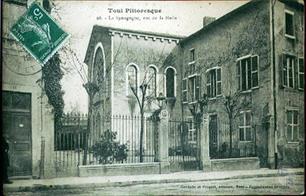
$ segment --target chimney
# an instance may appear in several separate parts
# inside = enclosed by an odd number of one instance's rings
[[[203,18],[203,27],[207,26],[209,24],[215,20],[217,18],[213,17],[205,16]]]

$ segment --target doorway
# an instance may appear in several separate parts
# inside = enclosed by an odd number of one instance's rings
[[[15,176],[32,176],[32,153],[31,130],[31,94],[27,93],[23,93],[7,91],[3,91],[2,94],[2,112],[3,116],[2,120],[3,128],[3,132],[6,136],[7,141],[9,144],[9,165],[8,174],[10,177]]]

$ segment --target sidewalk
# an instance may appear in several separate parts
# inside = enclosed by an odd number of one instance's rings
[[[14,180],[12,184],[4,184],[4,192],[29,191],[47,189],[64,189],[83,188],[125,186],[140,184],[168,183],[188,182],[221,180],[234,179],[256,178],[261,177],[288,176],[286,175],[304,175],[304,169],[302,168],[292,169],[294,168],[287,168],[280,170],[274,170],[264,168],[255,170],[227,171],[210,172],[196,171],[188,171],[166,174],[139,175],[127,176],[114,176],[92,177],[71,177],[48,179],[40,179],[18,180]]]

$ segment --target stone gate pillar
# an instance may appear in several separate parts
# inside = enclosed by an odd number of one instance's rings
[[[275,117],[273,116],[270,117],[269,126],[267,126],[268,138],[268,163],[270,168],[273,169],[277,169],[277,152],[275,151],[277,143],[276,142],[277,133],[273,130],[275,130],[274,123]]]
[[[170,163],[169,165],[168,150],[168,142],[169,144],[168,137],[168,131],[169,119],[169,115],[167,110],[162,110],[159,115],[160,120],[158,128],[158,160],[160,163],[160,173],[169,173],[169,169]]]
[[[201,124],[200,135],[200,156],[202,164],[202,167],[204,171],[210,171],[211,169],[211,164],[209,152],[209,121],[208,116],[204,116]]]

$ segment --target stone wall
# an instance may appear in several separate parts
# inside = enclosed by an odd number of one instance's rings
[[[79,175],[80,177],[97,176],[114,176],[135,175],[156,174],[160,174],[160,163],[138,163],[136,164],[121,164],[101,165],[80,166],[79,167]]]
[[[249,157],[247,158],[240,158],[222,159],[216,159],[211,161],[211,171],[223,171],[242,170],[255,170],[260,168],[259,165],[259,159],[256,157]]]

